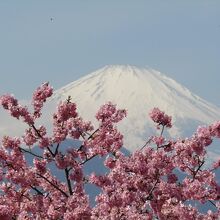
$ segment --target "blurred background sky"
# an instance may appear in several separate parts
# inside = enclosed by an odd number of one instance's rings
[[[12,93],[20,99],[29,99],[34,89],[44,81],[48,81],[57,89],[97,69],[109,64],[129,64],[141,67],[150,67],[164,73],[185,86],[195,93],[220,107],[220,4],[220,0],[186,0],[182,1],[170,0],[136,0],[90,0],[22,0],[16,1],[8,0],[0,2],[0,93]]]

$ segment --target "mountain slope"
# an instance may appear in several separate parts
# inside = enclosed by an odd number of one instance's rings
[[[125,137],[125,147],[132,151],[143,145],[146,139],[151,135],[155,133],[154,127],[148,116],[148,112],[154,107],[158,107],[173,117],[173,127],[168,131],[168,135],[175,136],[183,136],[190,135],[198,125],[210,123],[216,120],[220,119],[220,110],[215,106],[192,93],[187,89],[170,78],[155,70],[151,69],[142,69],[134,66],[114,65],[110,65],[98,70],[88,75],[57,90],[53,97],[53,101],[57,102],[61,100],[65,100],[70,95],[72,99],[78,105],[79,112],[82,117],[95,123],[95,114],[99,107],[108,101],[111,101],[121,108],[128,109],[128,117],[120,123],[119,128]]]

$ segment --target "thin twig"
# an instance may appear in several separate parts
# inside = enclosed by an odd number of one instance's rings
[[[28,153],[34,156],[39,158],[43,159],[45,158],[32,152],[20,147],[20,150],[24,152]]]
[[[58,143],[55,150],[54,156],[56,156],[57,155],[60,144],[61,143]]]
[[[38,173],[37,174],[38,176],[42,178],[49,183],[55,188],[59,191],[66,197],[68,198],[69,197],[67,193],[65,192],[52,182],[42,175]]]
[[[149,138],[147,142],[141,147],[140,151],[142,151],[144,147],[152,141],[152,137],[150,138]]]
[[[35,130],[35,131],[39,137],[39,138],[43,139],[43,137],[40,133],[38,129],[36,128],[34,124],[30,126]],[[51,149],[48,147],[47,148],[47,149],[53,157],[55,156]],[[52,145],[51,144],[51,146],[52,146]]]
[[[97,129],[86,139],[88,140],[92,138],[93,138],[93,136],[97,131],[98,133],[99,129]],[[81,151],[84,146],[83,143],[78,149],[77,151]]]
[[[40,195],[44,196],[43,192],[42,192],[35,187],[32,186],[30,187]]]
[[[88,158],[84,161],[81,163],[79,164],[81,165],[85,164],[87,162],[92,159],[96,156],[98,155],[96,154]]]
[[[55,157],[57,155],[60,144],[61,143],[57,143],[57,145],[53,156]],[[71,101],[71,96],[68,96],[67,101],[66,99],[67,103],[68,105]],[[64,122],[63,120],[61,127],[61,129],[63,129],[64,123]]]
[[[157,179],[153,186],[148,194],[147,198],[146,199],[146,200],[150,200],[152,197],[153,190],[155,189],[157,184],[159,181],[158,179]]]
[[[198,167],[193,173],[193,177],[192,182],[193,182],[198,172],[198,170],[199,172],[201,168],[205,162],[204,160],[202,161],[201,162]]]
[[[43,137],[40,133],[38,129],[36,128],[34,124],[31,125],[31,126],[40,138],[44,138]]]
[[[162,128],[160,136],[162,136],[164,131],[165,126],[163,125],[162,124]]]
[[[216,208],[217,208],[216,204],[212,201],[211,200],[207,200]]]
[[[95,130],[88,138],[88,140],[94,137],[93,136],[93,135],[100,130],[99,129],[99,128]]]

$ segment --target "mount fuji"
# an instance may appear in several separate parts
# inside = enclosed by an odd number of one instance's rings
[[[79,114],[85,120],[92,121],[95,126],[97,125],[95,115],[100,106],[110,101],[115,104],[120,108],[126,109],[128,114],[126,118],[118,124],[118,128],[124,136],[124,147],[131,152],[141,148],[149,137],[157,132],[153,123],[148,116],[149,111],[154,107],[158,107],[172,117],[173,127],[165,131],[165,136],[174,138],[191,136],[196,129],[198,125],[202,125],[209,124],[220,119],[220,109],[214,105],[194,94],[186,88],[167,76],[160,72],[149,68],[139,68],[134,66],[124,65],[108,65],[69,84],[55,91],[54,94],[46,104],[44,111],[43,118],[38,122],[45,125],[50,131],[52,118],[51,115],[55,110],[56,104],[62,100],[66,100],[70,96],[77,105]],[[7,112],[0,111],[0,136],[5,135],[22,135],[26,126],[21,122],[9,117]],[[215,142],[208,152],[211,160],[220,156],[220,149]]]
[[[140,68],[134,66],[124,65],[108,65],[94,72],[55,91],[51,102],[58,102],[67,99],[68,96],[71,96],[73,102],[77,104],[79,113],[84,119],[89,120],[96,124],[95,114],[101,105],[109,101],[113,102],[117,107],[126,109],[128,113],[127,117],[117,126],[124,136],[124,145],[128,150],[133,151],[139,148],[145,143],[149,136],[154,135],[156,130],[147,113],[153,108],[157,107],[168,114],[172,116],[173,127],[165,132],[167,136],[176,137],[183,137],[192,135],[198,125],[208,124],[220,119],[220,109],[191,92],[186,88],[164,74],[152,69]],[[220,153],[213,149],[212,153],[216,156]]]

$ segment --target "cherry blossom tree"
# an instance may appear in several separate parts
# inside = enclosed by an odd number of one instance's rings
[[[118,131],[116,126],[126,115],[126,111],[122,109],[117,109],[115,105],[110,102],[102,106],[95,116],[99,123],[97,129],[89,122],[85,121],[78,115],[76,105],[69,96],[66,101],[59,103],[56,111],[53,115],[52,135],[48,134],[45,126],[36,124],[42,113],[42,108],[47,99],[52,96],[53,90],[48,83],[44,83],[34,92],[32,102],[32,112],[26,107],[19,104],[17,100],[11,95],[4,95],[0,97],[0,103],[11,115],[27,124],[27,128],[22,137],[16,137],[4,136],[1,141],[0,152],[0,220],[14,219],[21,220],[30,219],[77,220],[98,219],[103,220],[172,219],[203,220],[220,219],[220,187],[215,177],[214,171],[220,168],[220,160],[215,162],[210,168],[203,168],[207,154],[207,147],[211,145],[214,138],[220,138],[220,121],[207,126],[200,126],[191,138],[172,140],[167,140],[163,135],[164,129],[172,128],[172,118],[157,108],[153,109],[149,114],[160,134],[149,138],[136,152],[126,155],[121,152],[123,144],[123,135]],[[84,167],[88,161],[92,160],[96,157],[104,157],[104,164],[108,169],[107,173],[100,175],[93,173],[86,175],[84,171]],[[95,184],[101,191],[96,197],[96,203],[91,206],[90,197],[85,190],[86,184]],[[71,147],[64,151],[62,144],[67,139],[80,140],[80,147]],[[201,213],[196,205],[191,202],[196,201],[202,204],[208,202],[214,207],[206,213]],[[65,175],[65,181],[60,180],[48,167],[52,164]],[[33,159],[31,164],[27,162],[26,155],[31,155]],[[43,154],[38,154],[33,151],[34,148],[40,148]],[[184,179],[177,175],[176,170],[184,174]]]

